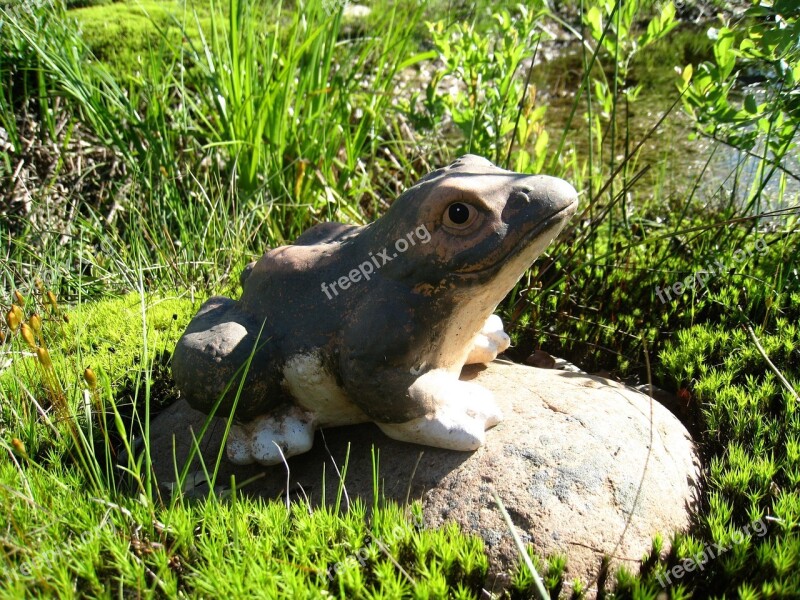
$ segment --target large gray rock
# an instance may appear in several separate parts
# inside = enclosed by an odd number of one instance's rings
[[[486,444],[471,454],[415,445],[388,439],[373,423],[321,430],[311,452],[289,459],[291,495],[321,501],[324,465],[328,500],[336,498],[336,468],[343,469],[349,446],[349,460],[345,483],[348,498],[363,497],[370,506],[373,494],[371,447],[379,449],[382,491],[386,498],[397,500],[422,499],[426,523],[434,527],[451,520],[484,538],[493,568],[488,586],[502,586],[517,560],[517,552],[493,498],[493,489],[499,494],[524,542],[532,543],[540,554],[565,553],[568,557],[568,575],[593,583],[605,553],[633,570],[659,531],[665,539],[688,526],[698,478],[698,461],[688,432],[670,412],[649,397],[606,379],[573,372],[541,369],[497,361],[486,367],[466,367],[460,379],[474,381],[491,390],[506,418],[487,433]],[[174,434],[179,465],[184,461],[191,443],[190,428],[198,432],[205,417],[181,401],[157,417],[151,425],[152,452],[159,483],[174,481],[172,438]],[[218,484],[227,485],[233,473],[239,482],[263,474],[242,491],[269,497],[284,497],[287,471],[284,467],[235,466],[223,459]],[[201,445],[207,462],[211,464],[220,446],[225,421],[216,418]]]

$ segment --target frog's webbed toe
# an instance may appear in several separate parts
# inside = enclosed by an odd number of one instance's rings
[[[283,459],[306,452],[312,448],[315,428],[313,417],[308,413],[296,407],[292,407],[281,413],[262,415],[245,424],[234,424],[231,428],[227,441],[226,448],[228,459],[235,464],[241,465],[256,462],[265,465],[273,465],[281,463]]]
[[[477,384],[458,380],[452,373],[436,370],[427,373],[419,378],[409,389],[409,394],[414,401],[434,406],[433,412],[409,421],[397,424],[377,423],[384,433],[394,439],[452,450],[469,451],[479,448],[485,441],[485,431],[502,421],[502,413],[496,405],[491,392]]]
[[[486,363],[493,361],[496,357],[510,346],[510,338],[504,331],[502,321],[499,316],[492,314],[487,319],[482,329],[473,340],[473,344],[465,364]]]

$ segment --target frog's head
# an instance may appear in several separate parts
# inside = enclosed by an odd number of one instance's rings
[[[459,302],[466,300],[481,307],[478,312],[492,311],[526,270],[559,232],[577,208],[577,192],[568,182],[550,176],[521,174],[499,168],[484,158],[467,154],[449,166],[430,173],[398,198],[384,216],[376,223],[382,240],[395,256],[385,268],[389,277],[406,280],[419,293],[446,297]],[[398,246],[396,240],[408,240]]]

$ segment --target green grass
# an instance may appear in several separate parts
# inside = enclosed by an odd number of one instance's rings
[[[147,416],[175,397],[167,361],[176,339],[200,302],[215,292],[237,296],[239,271],[250,260],[323,220],[365,223],[380,215],[400,190],[461,151],[472,150],[519,169],[542,170],[568,178],[581,192],[582,212],[500,306],[520,360],[537,347],[633,383],[654,382],[680,397],[675,409],[692,430],[704,460],[704,484],[691,531],[676,533],[668,555],[659,539],[638,573],[622,572],[605,585],[615,597],[652,598],[675,569],[717,543],[732,550],[699,569],[671,579],[669,597],[790,597],[800,589],[800,419],[796,408],[800,369],[797,189],[792,157],[797,114],[789,87],[764,87],[767,99],[722,93],[739,64],[762,69],[774,46],[738,58],[718,42],[695,82],[716,81],[710,92],[672,77],[673,62],[699,62],[709,45],[680,28],[681,43],[645,39],[641,28],[664,4],[630,2],[625,13],[609,3],[581,22],[578,2],[556,3],[560,17],[533,10],[524,19],[510,3],[377,3],[362,29],[352,29],[315,2],[301,4],[120,2],[67,11],[44,0],[2,6],[0,123],[13,150],[0,151],[4,207],[0,229],[3,315],[24,295],[23,320],[31,327],[35,311],[44,323],[37,357],[16,328],[0,324],[0,486],[4,557],[0,596],[104,595],[215,596],[261,593],[305,597],[477,597],[488,564],[479,542],[454,530],[418,531],[418,509],[408,512],[379,501],[348,511],[253,501],[243,491],[199,502],[165,497],[148,470]],[[563,68],[570,103],[560,113],[541,102],[549,80],[504,77],[541,45],[541,25],[552,28],[565,21],[585,36],[574,61]],[[727,153],[723,142],[742,143],[747,152],[771,151],[753,175],[733,160],[724,185],[709,189],[706,169],[676,154],[699,152],[679,134],[680,88],[699,135],[716,137],[714,152]],[[563,580],[564,557],[532,557],[549,590],[586,588]],[[714,263],[725,265],[702,285],[678,294],[673,285]],[[530,597],[534,577],[522,566],[513,576],[509,597]],[[795,76],[800,48],[779,44],[783,80]],[[758,16],[734,25],[739,40],[761,32]],[[766,532],[736,545],[736,532],[759,521]],[[448,73],[463,84],[453,97],[435,83]],[[142,453],[122,452],[137,435],[146,439]],[[787,15],[786,36],[797,30],[796,16]],[[48,310],[47,289],[56,296],[60,308]],[[767,205],[791,210],[765,215]],[[366,544],[367,534],[386,543]]]

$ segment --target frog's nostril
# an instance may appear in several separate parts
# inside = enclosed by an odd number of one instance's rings
[[[510,200],[515,203],[528,204],[531,200],[531,192],[533,191],[528,188],[521,188],[513,191],[510,196]]]

